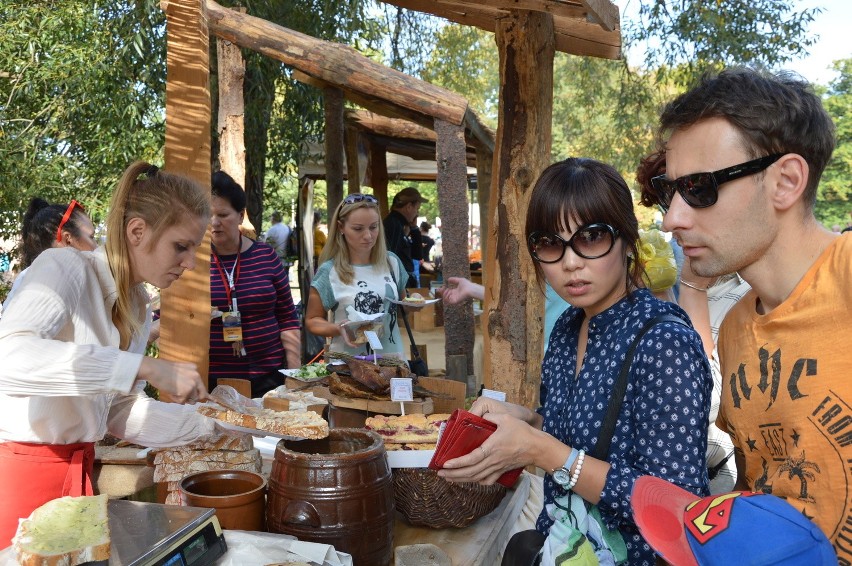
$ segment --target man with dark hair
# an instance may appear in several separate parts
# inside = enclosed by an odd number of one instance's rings
[[[409,227],[414,224],[418,215],[421,203],[427,202],[415,187],[406,187],[397,193],[393,198],[390,211],[383,221],[387,245],[387,249],[399,257],[409,275],[408,287],[416,287],[416,281],[414,265],[414,261],[419,261],[420,253],[413,253],[411,240],[408,235]]]
[[[660,138],[666,152],[666,173],[651,180],[664,211],[663,230],[671,231],[683,248],[696,279],[689,284],[703,290],[717,277],[736,272],[753,288],[725,317],[717,343],[724,386],[717,425],[731,434],[736,450],[739,488],[780,495],[825,531],[843,564],[852,561],[852,452],[848,423],[852,422],[852,355],[848,337],[852,331],[852,236],[832,234],[817,221],[813,212],[820,177],[835,147],[834,125],[810,85],[795,75],[772,75],[748,69],[732,69],[708,78],[667,105],[661,116]]]

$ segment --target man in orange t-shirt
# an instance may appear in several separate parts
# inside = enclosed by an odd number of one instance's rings
[[[660,133],[666,149],[666,174],[652,180],[666,211],[662,229],[673,232],[698,279],[689,283],[700,289],[719,276],[736,271],[753,289],[729,312],[721,328],[718,346],[723,382],[721,405],[717,425],[730,433],[735,446],[738,475],[737,488],[768,492],[785,499],[823,529],[843,564],[852,564],[852,417],[852,342],[852,236],[834,234],[818,223],[813,212],[819,180],[835,146],[833,123],[809,85],[798,77],[767,74],[748,69],[732,69],[702,80],[699,85],[669,103],[662,113]]]

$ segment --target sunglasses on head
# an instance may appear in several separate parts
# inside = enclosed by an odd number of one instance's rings
[[[58,226],[56,236],[56,241],[62,243],[62,232],[64,227],[67,223],[71,217],[74,211],[77,206],[83,212],[85,212],[85,208],[77,201],[72,199],[65,212]]]
[[[533,232],[528,239],[528,246],[533,259],[541,263],[554,263],[559,261],[563,258],[566,248],[570,246],[577,255],[586,259],[596,259],[607,255],[612,249],[619,234],[618,230],[605,223],[594,223],[579,227],[567,241],[557,234],[545,232]]]
[[[662,175],[652,178],[651,182],[657,192],[660,205],[665,213],[670,207],[675,191],[679,193],[687,204],[694,208],[705,208],[717,203],[719,187],[724,183],[761,172],[779,159],[785,154],[773,154],[713,172],[697,173],[687,175],[671,180]]]
[[[343,204],[353,204],[361,202],[378,203],[378,200],[374,196],[367,194],[354,193],[349,195],[343,199]]]

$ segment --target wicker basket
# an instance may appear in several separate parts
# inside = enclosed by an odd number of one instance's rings
[[[498,484],[487,486],[471,483],[451,483],[437,476],[436,471],[426,468],[395,468],[393,472],[393,481],[395,506],[410,524],[435,528],[456,527],[464,527],[494,510],[505,496],[506,488]]]

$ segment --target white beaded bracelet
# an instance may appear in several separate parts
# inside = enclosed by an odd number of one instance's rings
[[[585,456],[585,451],[581,449],[579,452],[579,454],[575,468],[570,481],[567,487],[568,490],[572,489],[577,483],[579,479]]]

